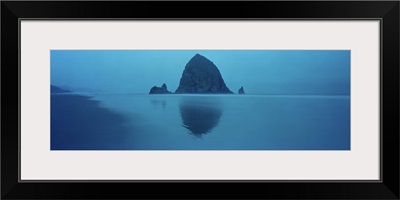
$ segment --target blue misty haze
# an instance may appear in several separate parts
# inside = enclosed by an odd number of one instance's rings
[[[79,92],[119,93],[138,94],[147,94],[152,86],[166,83],[170,91],[175,91],[178,86],[182,73],[187,62],[197,53],[201,54],[213,62],[219,69],[225,82],[229,89],[236,93],[242,85],[247,94],[301,94],[324,95],[350,95],[350,50],[344,50],[51,50],[51,84],[66,89]]]
[[[182,50],[52,50],[51,54],[51,80],[52,90],[61,92],[51,94],[51,150],[350,150],[350,51],[346,50],[212,50],[205,51]],[[236,93],[240,87],[244,87],[246,95],[219,95],[179,94],[148,95],[150,88],[166,83],[170,91],[175,91],[178,87],[185,65],[197,52],[213,62],[218,68],[228,88]],[[73,93],[63,93],[64,89]]]

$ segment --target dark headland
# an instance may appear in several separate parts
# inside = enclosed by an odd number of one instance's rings
[[[177,94],[234,94],[226,85],[219,70],[215,64],[211,61],[205,57],[197,53],[194,57],[192,57],[186,65],[182,74],[179,85],[175,92]],[[169,92],[165,89],[156,87],[152,87],[149,94],[165,94]]]
[[[71,91],[63,89],[59,87],[52,85],[50,85],[50,92],[53,93],[70,93]]]

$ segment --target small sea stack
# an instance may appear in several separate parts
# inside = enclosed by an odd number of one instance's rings
[[[168,91],[166,84],[165,83],[160,87],[155,86],[151,88],[149,94],[169,94],[172,92]]]
[[[245,94],[243,87],[242,87],[238,90],[238,94]]]

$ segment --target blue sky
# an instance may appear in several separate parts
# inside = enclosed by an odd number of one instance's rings
[[[285,94],[340,95],[350,95],[350,50],[344,50],[51,50],[51,84],[67,89],[80,92],[147,94],[154,85],[161,86],[164,82],[173,93],[178,86],[182,73],[187,62],[197,53],[206,57],[216,65],[230,90],[236,93],[242,85],[247,94]]]

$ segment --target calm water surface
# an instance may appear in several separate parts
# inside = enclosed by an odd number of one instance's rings
[[[86,96],[66,94],[51,94],[51,150],[58,150],[350,150],[350,96],[294,96],[260,95],[124,95],[109,94]]]

